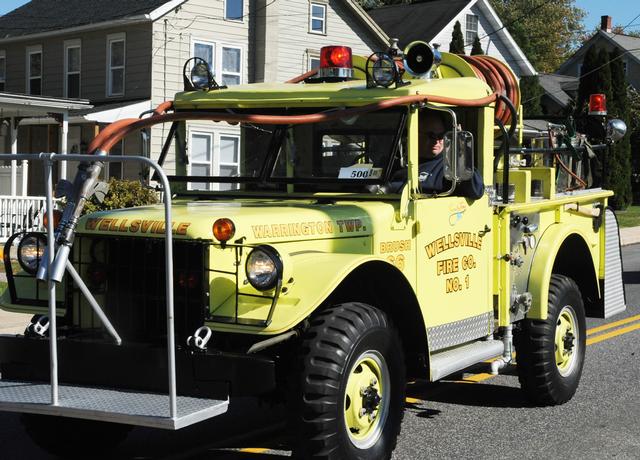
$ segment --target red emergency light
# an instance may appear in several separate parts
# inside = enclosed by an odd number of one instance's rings
[[[318,76],[321,78],[328,78],[345,79],[353,77],[352,58],[352,51],[350,47],[342,46],[328,46],[321,48],[320,56],[320,66],[318,72]]]
[[[589,115],[602,116],[607,116],[606,99],[606,94],[591,94],[589,101]]]

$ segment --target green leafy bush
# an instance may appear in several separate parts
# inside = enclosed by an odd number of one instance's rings
[[[101,203],[94,194],[87,202],[83,210],[83,214],[93,213],[99,211],[123,208],[128,208],[149,205],[159,203],[158,193],[151,189],[144,187],[140,182],[124,180],[109,179],[109,190]]]

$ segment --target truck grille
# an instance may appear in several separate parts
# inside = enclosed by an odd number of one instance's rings
[[[166,334],[165,256],[164,239],[151,239],[103,236],[79,236],[74,244],[72,262],[124,341],[143,342],[157,342],[164,341]],[[197,242],[174,241],[173,261],[174,265],[174,302],[176,337],[177,343],[184,343],[187,337],[203,324],[205,311],[208,307],[208,297],[204,287],[208,286],[205,268],[208,252],[208,245]],[[67,304],[74,307],[67,311],[67,322],[81,329],[100,328],[100,322],[87,305],[76,285],[68,280],[67,289]]]

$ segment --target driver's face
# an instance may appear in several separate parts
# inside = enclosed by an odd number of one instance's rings
[[[436,117],[427,115],[425,119],[421,120],[421,125],[419,131],[420,135],[419,144],[421,158],[433,158],[441,154],[444,148],[444,140],[445,128],[439,117]]]

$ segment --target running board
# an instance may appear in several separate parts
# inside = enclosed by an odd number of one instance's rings
[[[430,360],[431,381],[435,381],[454,373],[460,371],[477,363],[502,355],[504,351],[504,345],[502,341],[496,340],[488,340],[486,341],[479,341],[468,344],[444,351],[438,352],[431,355]]]
[[[59,404],[55,406],[51,405],[51,385],[44,383],[0,380],[0,411],[50,415],[118,423],[171,430],[177,430],[225,413],[228,408],[228,400],[217,400],[177,396],[177,415],[174,419],[170,415],[169,395],[65,385],[59,385]]]

